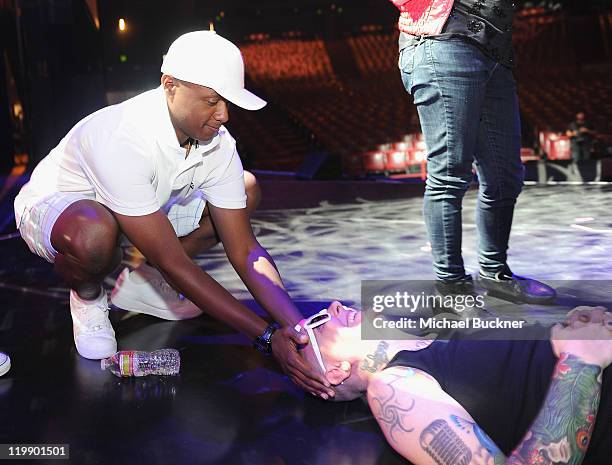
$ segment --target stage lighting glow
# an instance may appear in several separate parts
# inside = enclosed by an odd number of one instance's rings
[[[18,119],[21,120],[23,119],[23,108],[20,102],[16,102],[13,106],[13,116]]]

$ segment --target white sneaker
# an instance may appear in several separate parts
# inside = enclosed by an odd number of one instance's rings
[[[117,352],[117,343],[115,337],[115,333],[108,317],[109,308],[106,291],[102,290],[100,297],[92,301],[87,301],[80,298],[75,291],[71,290],[70,297],[70,306],[73,323],[73,329],[74,339],[77,350],[82,357],[89,359],[100,359],[109,357]]]
[[[11,364],[10,357],[6,354],[2,352],[0,352],[0,376],[2,376],[7,373],[10,369],[11,368]]]
[[[130,272],[127,268],[121,273],[111,294],[111,300],[114,305],[125,310],[146,314],[167,320],[181,320],[193,318],[202,314],[202,310],[171,287],[166,281],[158,270],[143,262],[139,267]]]

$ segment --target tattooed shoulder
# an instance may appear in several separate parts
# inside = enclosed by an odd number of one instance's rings
[[[397,392],[394,383],[403,378],[391,373],[380,376],[368,389],[368,400],[373,413],[376,418],[383,429],[387,431],[388,436],[393,443],[398,441],[396,434],[403,432],[410,433],[414,431],[414,427],[410,425],[411,421],[410,417],[411,413],[415,406],[415,400]]]

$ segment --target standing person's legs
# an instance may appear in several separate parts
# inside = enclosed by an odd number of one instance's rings
[[[417,109],[428,152],[426,189],[424,201],[424,216],[433,253],[435,274],[438,280],[449,282],[465,279],[465,273],[461,251],[462,237],[462,199],[472,180],[472,163],[478,140],[485,86],[494,63],[487,58],[474,46],[460,39],[437,40],[425,39],[414,48],[404,49],[400,58],[400,66],[405,87],[413,96]]]
[[[546,303],[554,300],[556,293],[550,286],[532,279],[514,275],[507,264],[507,251],[516,200],[522,189],[524,169],[520,157],[520,125],[516,87],[511,71],[497,64],[487,84],[476,155],[476,165],[479,177],[479,194],[476,212],[476,221],[479,238],[480,283],[487,289],[489,294],[512,301],[536,303]]]
[[[481,273],[488,276],[493,276],[497,273],[506,269],[508,243],[516,200],[522,189],[524,168],[520,158],[520,121],[516,86],[511,70],[497,64],[487,84],[476,154],[476,164],[479,180],[479,194],[476,212],[476,219],[479,241],[479,261]]]

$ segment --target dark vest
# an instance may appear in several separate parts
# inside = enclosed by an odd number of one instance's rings
[[[460,36],[475,44],[489,57],[508,67],[514,66],[514,59],[512,45],[512,24],[514,13],[513,3],[509,0],[456,0],[451,13],[441,33]]]

